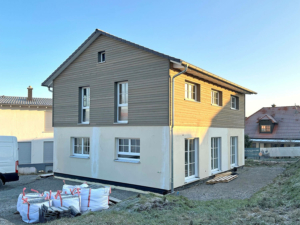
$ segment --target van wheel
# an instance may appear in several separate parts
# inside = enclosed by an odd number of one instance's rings
[[[0,177],[0,188],[2,185],[3,187],[5,183],[4,183],[2,179],[4,179]]]

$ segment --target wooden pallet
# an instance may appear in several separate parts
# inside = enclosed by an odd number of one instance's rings
[[[206,184],[210,184],[221,183],[227,183],[237,178],[239,176],[237,175],[228,175],[230,176],[217,177],[206,182]]]

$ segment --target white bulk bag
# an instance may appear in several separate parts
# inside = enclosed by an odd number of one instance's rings
[[[80,185],[70,185],[64,184],[62,189],[62,193],[65,194],[74,194],[74,192],[77,188],[82,189],[80,188],[88,187],[88,184],[86,183],[84,183]]]
[[[25,192],[26,188],[23,188],[23,193],[22,193],[18,196],[17,205],[17,210],[20,214],[21,210],[21,206],[23,201],[22,198],[33,199],[39,199],[43,198],[43,194],[37,193],[28,193],[26,194]],[[31,190],[33,190],[32,188]]]
[[[111,188],[109,187],[100,187],[98,188],[82,188],[81,191],[81,212],[84,212],[88,210],[94,211],[98,211],[109,208],[108,204],[109,202],[109,195],[111,192]]]
[[[81,198],[80,194],[70,195],[63,194],[57,193],[57,194],[53,200],[52,198],[52,202],[53,206],[57,207],[66,206],[64,207],[74,206],[80,213]]]
[[[35,223],[39,222],[39,209],[44,205],[48,207],[52,206],[52,200],[38,199],[25,199],[23,204],[23,202],[22,201],[20,214],[21,216],[23,221],[27,223]]]
[[[49,197],[50,199],[54,199],[56,194],[58,193],[56,192],[52,192],[51,189],[48,193],[48,191],[46,191],[43,193],[43,197],[46,197],[44,198]]]

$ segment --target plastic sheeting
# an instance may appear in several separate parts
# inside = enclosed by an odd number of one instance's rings
[[[81,212],[84,212],[89,210],[92,211],[98,211],[109,208],[108,204],[109,202],[109,195],[111,192],[111,188],[109,187],[98,187],[96,188],[82,188],[81,191]]]

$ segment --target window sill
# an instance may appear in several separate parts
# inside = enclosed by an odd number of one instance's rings
[[[98,64],[101,64],[107,62],[105,61],[101,62],[98,62]]]
[[[90,123],[77,123],[77,125],[90,125]]]
[[[85,159],[90,159],[90,157],[88,156],[83,156],[71,155],[70,158],[74,158]]]
[[[221,105],[211,104],[212,106],[223,107]]]
[[[190,99],[185,99],[187,98],[183,99],[186,101],[198,103],[200,103],[202,102]]]
[[[116,162],[120,162],[129,163],[140,164],[140,161],[128,160],[118,159],[113,160]]]
[[[213,170],[215,171],[211,171],[211,175],[213,175],[223,172],[220,170]]]
[[[192,177],[194,178],[189,178],[185,180],[185,184],[194,182],[200,180],[200,178],[198,177]]]
[[[124,124],[128,124],[128,122],[114,122],[116,123],[112,123],[115,124],[120,125]]]
[[[235,164],[231,164],[231,169],[232,169],[236,167],[237,167],[239,166]]]
[[[231,110],[235,110],[238,111],[240,109],[232,108],[231,109]]]

